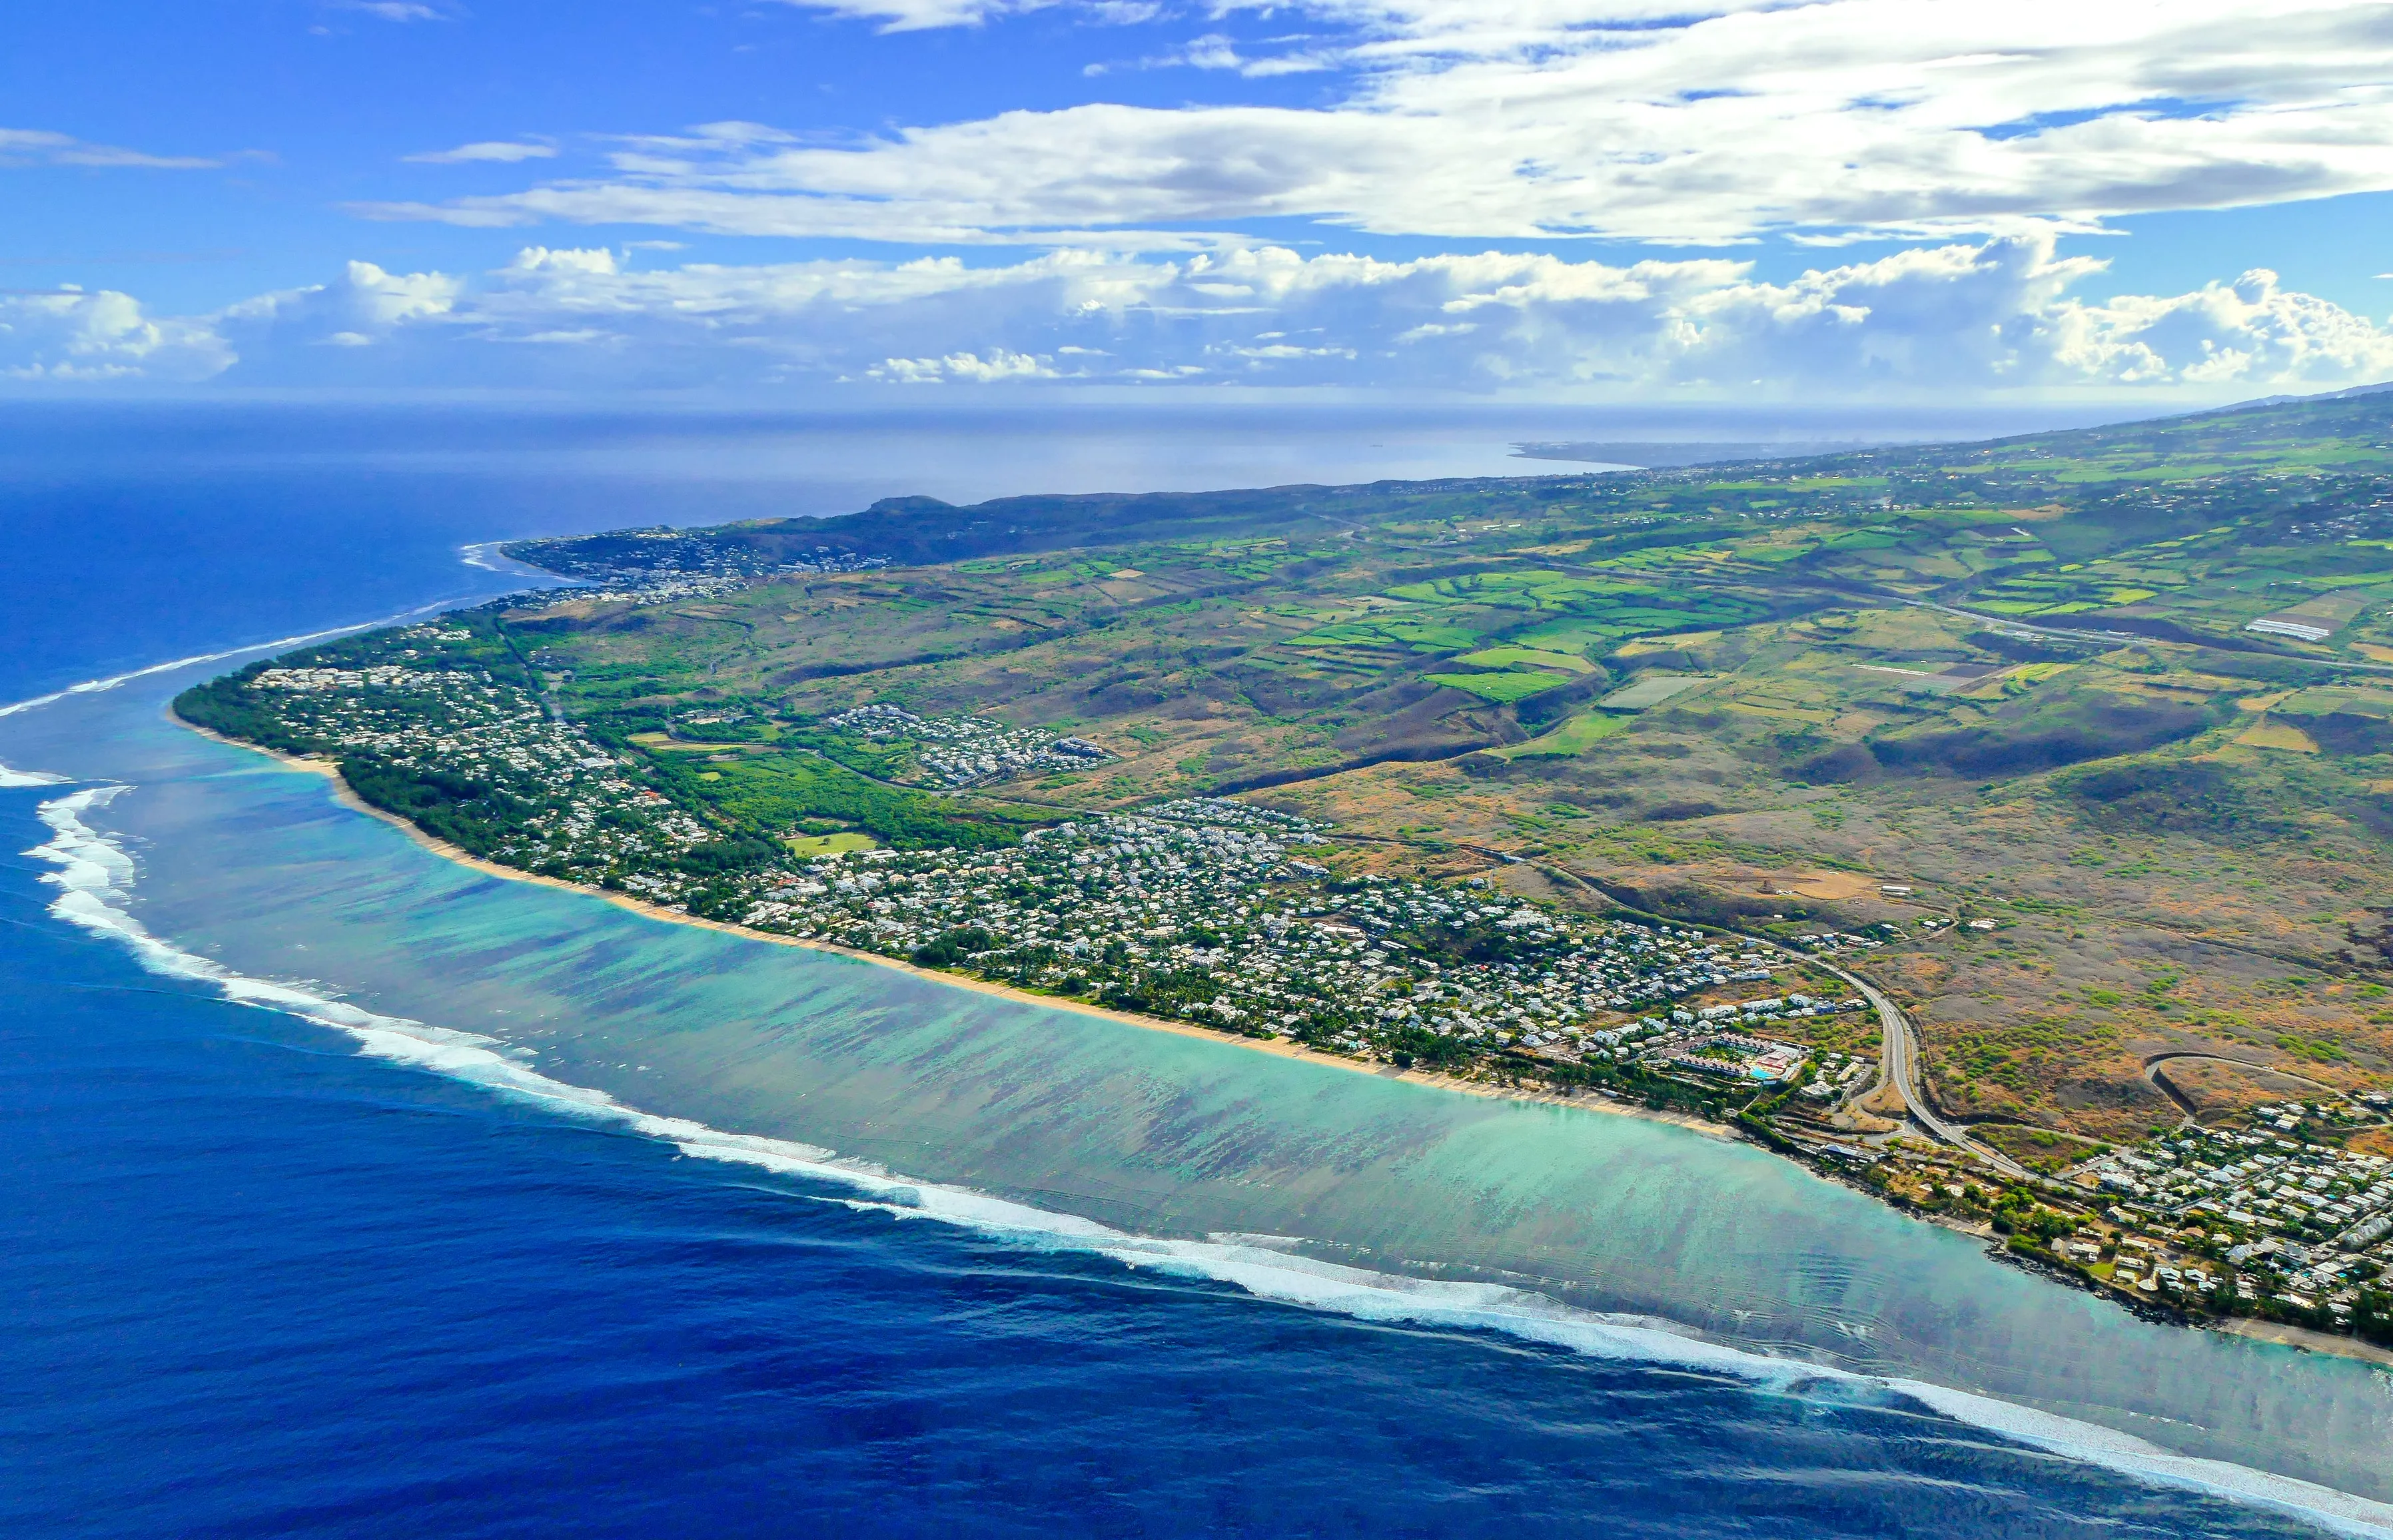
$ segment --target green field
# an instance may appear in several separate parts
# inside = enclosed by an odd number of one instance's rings
[[[1465,691],[1497,704],[1508,704],[1571,682],[1571,674],[1529,671],[1501,671],[1472,673],[1430,673],[1423,676],[1429,681]]]
[[[793,855],[804,857],[849,853],[882,848],[871,836],[857,832],[849,831],[819,835],[802,835],[790,837],[786,842]]]
[[[1707,681],[1704,676],[1655,672],[1643,677],[1631,685],[1604,697],[1600,703],[1605,710],[1616,711],[1639,711],[1663,704]]]

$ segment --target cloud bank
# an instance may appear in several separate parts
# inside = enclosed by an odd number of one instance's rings
[[[1333,70],[1327,104],[1154,107],[1099,102],[907,128],[830,146],[739,122],[623,141],[606,174],[449,202],[360,205],[372,216],[472,225],[648,224],[726,233],[941,242],[1106,241],[1121,232],[1294,216],[1380,233],[1486,239],[1592,236],[1714,245],[1779,230],[1838,239],[1859,230],[1950,236],[2007,232],[2033,218],[2077,226],[2158,210],[2238,206],[2393,188],[2393,8],[2375,0],[2011,0],[1998,7],[1936,0],[1301,0],[1268,7],[1275,22],[1307,22],[1261,43],[1210,33],[1172,55],[1132,63],[1264,73]],[[1017,0],[819,0],[812,7],[909,29],[980,24],[1027,7]],[[1224,0],[1215,19],[1267,7]]]
[[[26,382],[83,383],[119,381],[175,384],[211,379],[240,361],[214,318],[154,320],[146,316],[138,301],[122,293],[65,290],[55,294],[0,295],[0,379]]]
[[[261,295],[204,317],[150,318],[130,295],[111,292],[0,296],[0,374],[19,380],[449,386],[464,384],[585,389],[1032,388],[1159,382],[1434,391],[1720,391],[1861,396],[1929,390],[1956,395],[2090,386],[2234,391],[2334,386],[2393,376],[2393,331],[2256,270],[2184,294],[2083,301],[2073,292],[2102,268],[2097,260],[2057,254],[2049,230],[1918,248],[1769,283],[1734,260],[1571,261],[1545,254],[1438,254],[1403,262],[1259,246],[1179,258],[1066,250],[994,267],[940,258],[634,268],[608,250],[528,248],[504,268],[470,279],[438,273],[396,274],[356,261],[330,282]]]

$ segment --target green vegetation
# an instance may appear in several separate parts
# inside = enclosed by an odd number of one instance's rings
[[[1015,842],[1023,829],[1053,820],[1050,816],[982,804],[961,806],[922,792],[887,787],[809,750],[724,758],[707,765],[720,779],[689,783],[687,792],[741,827],[762,829],[793,829],[812,820],[828,820],[852,827],[896,849],[992,848]]]
[[[1582,753],[1628,724],[1625,717],[1602,711],[1589,711],[1574,717],[1541,737],[1521,744],[1497,751],[1508,758],[1533,755],[1574,756]]]
[[[1509,670],[1477,673],[1447,672],[1429,673],[1422,676],[1431,682],[1459,689],[1497,704],[1508,704],[1571,682],[1570,674],[1522,670]]]
[[[1244,796],[1336,823],[1340,834],[1302,859],[1449,880],[1483,875],[1553,902],[1728,923],[1861,956],[1916,1009],[1930,1081],[1953,1110],[2069,1137],[2114,1138],[2182,1114],[2136,1056],[2164,1036],[2354,1085],[2393,1070],[2393,1015],[2362,997],[2393,952],[2393,395],[2294,403],[1982,444],[1908,447],[1712,468],[1143,497],[1021,497],[965,509],[900,498],[855,516],[522,542],[510,554],[594,585],[451,619],[439,645],[360,637],[289,660],[312,666],[402,653],[570,725],[627,790],[582,813],[503,761],[381,754],[306,724],[238,681],[195,693],[189,714],[235,737],[352,762],[362,792],[464,846],[619,882],[642,874],[628,854],[575,868],[531,819],[603,833],[673,867],[672,892],[718,903],[775,861],[1013,850],[1027,830],[1194,796]],[[2177,1076],[2179,1096],[2232,1107],[2270,1088],[2224,1071]]]
[[[853,831],[792,836],[787,842],[793,855],[802,857],[848,854],[877,848],[876,842],[868,835]]]
[[[968,509],[897,499],[854,516],[525,542],[510,553],[590,584],[311,648],[186,692],[177,709],[216,732],[336,762],[360,797],[481,857],[757,929],[1370,1062],[1731,1120],[1776,1150],[1837,1165],[1897,1204],[2006,1231],[2019,1258],[2182,1310],[2256,1310],[2321,1329],[2393,1332],[2378,1279],[2244,1259],[2283,1293],[2256,1303],[2215,1255],[2238,1239],[2323,1245],[2393,1202],[2382,1090],[2393,1062],[2393,394],[2270,406],[2076,433],[1662,472],[1149,497],[1017,498]],[[1923,1095],[2030,1179],[1897,1139],[1872,1017],[1823,963],[1863,971],[1904,1006],[1920,1036]],[[2185,1220],[2165,1266],[2108,1227]]]

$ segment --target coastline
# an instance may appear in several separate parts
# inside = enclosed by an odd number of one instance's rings
[[[184,718],[168,705],[166,714],[177,726],[214,742],[258,754],[287,768],[323,777],[339,804],[396,828],[426,851],[485,875],[595,897],[654,920],[707,929],[761,942],[841,956],[957,988],[1134,1026],[1467,1095],[1576,1109],[1666,1124],[1721,1141],[1749,1142],[1740,1129],[1687,1115],[1621,1104],[1602,1095],[1576,1097],[1504,1089],[1445,1075],[1372,1064],[1317,1051],[1288,1039],[1249,1038],[1113,1009],[1087,1001],[1040,994],[987,980],[921,967],[907,961],[824,941],[783,935],[687,914],[621,893],[524,871],[477,856],[357,796],[332,761],[298,757],[221,735]]]
[[[2337,1337],[2290,1325],[2244,1317],[2223,1317],[2211,1324],[2209,1328],[2230,1335],[2319,1353],[2393,1367],[2393,1351],[2353,1338]]]
[[[979,994],[1326,1066],[1476,1097],[1576,1109],[1669,1125],[1722,1142],[1754,1143],[1825,1181],[1890,1205],[1907,1216],[1972,1240],[1996,1261],[2022,1268],[2141,1314],[2138,1304],[2085,1274],[2017,1255],[1987,1221],[1918,1210],[1867,1187],[1840,1168],[1794,1158],[1736,1128],[1680,1113],[1628,1104],[1598,1093],[1576,1096],[1491,1085],[1440,1074],[1366,1063],[1318,1051],[1286,1038],[1254,1038],[938,970],[828,941],[779,934],[677,911],[621,892],[524,871],[475,855],[364,800],[350,788],[333,760],[297,757],[219,734],[182,718],[168,706],[166,714],[177,725],[215,742],[261,755],[284,768],[323,777],[340,805],[391,826],[430,854],[494,879],[540,885],[597,898],[653,920],[711,930],[755,941],[830,954]],[[2192,1320],[2171,1316],[2181,1326],[2393,1368],[2393,1351],[2370,1343],[2253,1317],[2229,1316]]]

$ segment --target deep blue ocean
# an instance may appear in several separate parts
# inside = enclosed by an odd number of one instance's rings
[[[0,789],[0,1533],[13,1536],[1608,1535],[2156,1535],[2314,1533],[2286,1513],[2037,1450],[1920,1406],[1574,1351],[1487,1331],[1379,1322],[1272,1301],[1215,1280],[897,1216],[801,1179],[679,1155],[673,1145],[361,1051],[348,1036],[144,970],[127,950],[54,917],[39,810],[56,788]],[[518,424],[514,441],[457,444],[450,424],[279,411],[255,422],[186,413],[63,413],[0,427],[1,702],[160,662],[503,590],[517,580],[463,564],[461,547],[544,530],[836,509],[893,489],[1019,491],[1029,476],[1134,476],[1153,443],[1023,450],[991,484],[938,465],[962,440],[926,433],[910,465],[822,439],[758,450],[752,474],[724,476],[719,434],[677,463],[670,425],[645,454],[595,464],[621,424]],[[1340,468],[1367,463],[1375,424],[1344,424],[1327,448],[1272,450],[1224,427],[1206,453]],[[1501,450],[1459,432],[1444,464],[1459,470]]]

